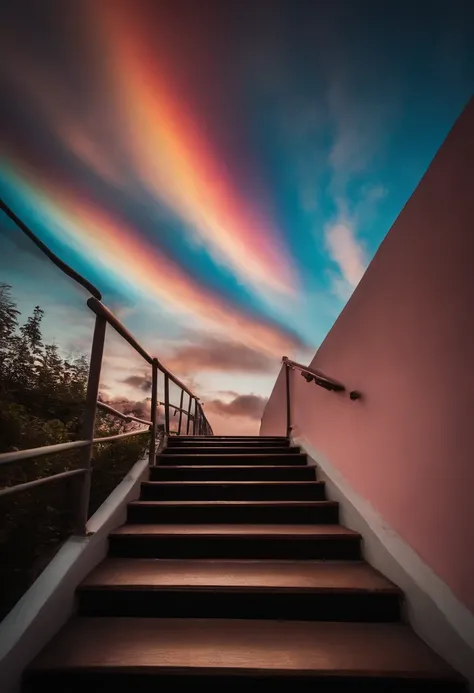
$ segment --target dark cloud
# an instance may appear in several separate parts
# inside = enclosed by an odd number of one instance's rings
[[[166,363],[174,372],[185,374],[196,370],[265,373],[275,373],[279,367],[278,359],[271,358],[244,345],[232,342],[226,342],[211,338],[200,340],[199,343],[180,346],[166,358]]]
[[[228,417],[234,416],[245,417],[259,420],[261,417],[266,404],[269,398],[267,398],[252,394],[246,395],[239,395],[229,402],[225,402],[221,400],[217,399],[206,402],[205,407],[206,412],[213,412],[220,415]]]
[[[141,390],[148,393],[151,389],[152,383],[150,378],[146,376],[133,375],[128,377],[121,381],[126,384]]]

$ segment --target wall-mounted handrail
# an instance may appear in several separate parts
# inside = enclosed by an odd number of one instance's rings
[[[286,423],[287,437],[289,437],[292,429],[291,422],[291,390],[289,373],[291,369],[300,371],[302,376],[309,382],[313,381],[318,385],[330,391],[345,393],[347,388],[341,383],[310,367],[307,367],[292,360],[283,355],[282,360],[285,371],[286,407]],[[356,400],[361,398],[361,393],[353,389],[349,394],[350,400]]]
[[[307,374],[311,376],[311,380],[314,380],[317,384],[326,389],[338,392],[343,392],[346,390],[345,386],[341,383],[309,367],[303,365],[291,360],[287,357],[283,357],[282,360],[289,368],[301,371],[303,375]]]
[[[83,277],[55,254],[26,226],[4,201],[0,197],[0,208],[41,251],[63,272],[82,286],[96,298],[100,300],[102,297],[101,293],[93,284]]]

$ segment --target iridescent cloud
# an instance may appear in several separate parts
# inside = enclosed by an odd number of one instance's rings
[[[189,225],[216,260],[228,266],[247,283],[279,291],[291,292],[295,289],[296,281],[289,257],[289,253],[284,247],[275,225],[255,200],[243,199],[233,183],[225,165],[214,151],[208,138],[200,131],[187,103],[176,93],[171,76],[165,76],[156,58],[136,24],[134,7],[120,2],[93,4],[92,19],[103,27],[103,39],[112,65],[119,106],[127,121],[126,139],[129,144],[134,165],[143,182],[158,199],[164,202]]]
[[[111,212],[68,186],[63,178],[48,179],[46,171],[39,172],[25,167],[22,173],[15,181],[17,188],[23,188],[27,199],[31,201],[37,200],[40,210],[54,222],[53,228],[73,247],[83,255],[95,255],[129,286],[146,297],[154,299],[161,305],[171,311],[197,318],[203,327],[225,336],[230,341],[241,342],[263,354],[279,357],[288,350],[300,348],[301,344],[297,338],[278,327],[244,312],[202,286],[167,257],[155,246]]]

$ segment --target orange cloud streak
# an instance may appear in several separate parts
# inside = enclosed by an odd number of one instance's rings
[[[134,24],[133,12],[128,16],[120,2],[108,3],[104,1],[94,5],[94,21],[100,11],[106,47],[111,56],[120,100],[120,108],[127,116],[129,130],[127,134],[137,170],[142,180],[152,192],[169,206],[195,230],[215,259],[230,266],[236,274],[251,284],[292,293],[295,281],[287,254],[281,244],[277,231],[256,206],[240,199],[232,185],[225,167],[214,155],[209,145],[186,110],[186,104],[180,102],[159,70]]]

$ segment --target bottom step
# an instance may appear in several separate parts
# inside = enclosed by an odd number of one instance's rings
[[[324,683],[324,691],[451,691],[465,691],[463,680],[406,627],[398,624],[324,623],[189,619],[91,618],[73,618],[59,633],[32,664],[26,675],[26,692],[45,690],[64,693],[82,690],[87,686],[96,692],[126,690],[126,685],[137,686],[142,691],[173,682],[183,690],[193,690],[197,683],[213,684],[214,691],[221,684],[238,683],[252,686],[282,680],[300,691],[321,690],[320,684]]]

